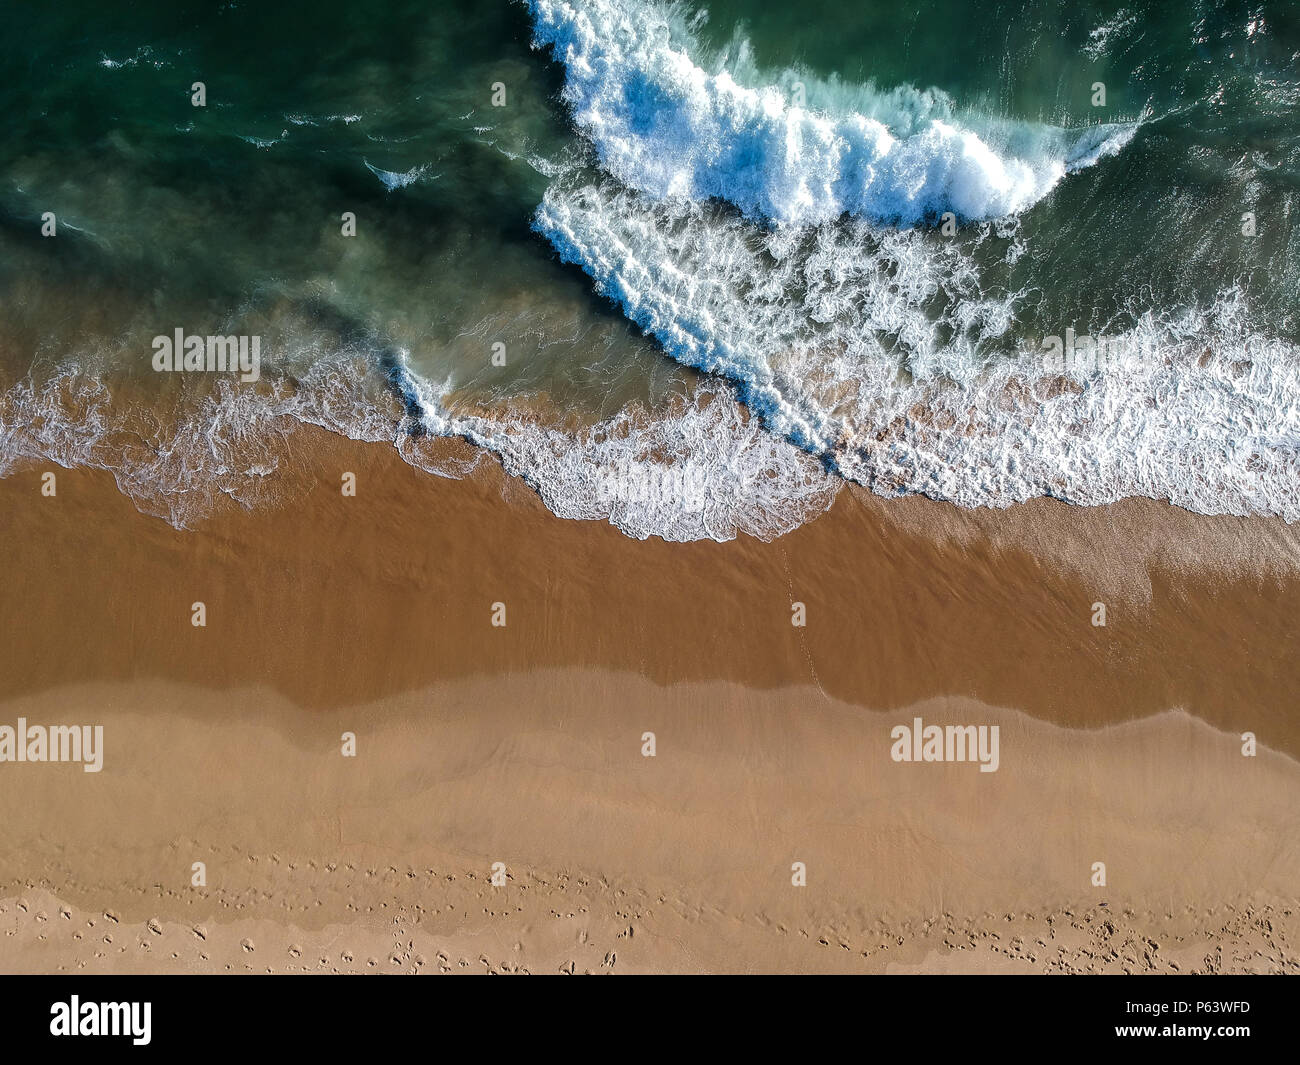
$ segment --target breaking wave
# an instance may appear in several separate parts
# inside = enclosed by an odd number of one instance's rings
[[[548,181],[532,227],[674,360],[708,375],[660,410],[632,406],[584,427],[537,396],[508,394],[471,408],[455,385],[454,359],[414,358],[376,334],[343,350],[298,350],[251,388],[223,378],[182,394],[172,412],[129,398],[121,380],[75,354],[0,391],[0,477],[35,460],[109,470],[140,509],[189,528],[229,498],[247,507],[283,498],[292,435],[302,423],[395,448],[409,464],[451,477],[473,468],[425,446],[430,439],[462,437],[528,483],[560,517],[609,521],[631,536],[681,540],[779,536],[827,509],[845,477],[885,495],[921,493],[967,506],[1005,506],[1043,495],[1093,505],[1141,494],[1201,512],[1300,517],[1300,352],[1291,341],[1265,338],[1240,286],[1177,308],[1144,305],[1136,294],[1097,331],[1106,343],[1074,359],[1073,333],[1092,332],[1084,323],[1060,322],[1067,353],[1025,335],[1040,275],[1014,267],[1030,250],[1032,220],[1021,216],[1067,177],[1126,147],[1138,127],[1128,123],[1071,130],[962,111],[941,91],[803,82],[795,70],[764,76],[745,55],[709,56],[680,9],[641,0],[528,0],[536,41],[565,67],[564,99],[583,142],[546,155],[516,136],[495,149]],[[431,182],[430,163],[399,173],[363,163],[389,191]],[[926,227],[950,212],[965,224],[955,236]],[[453,366],[422,375],[412,365]]]
[[[962,220],[990,219],[1019,213],[1042,199],[1066,175],[1122,148],[1134,134],[1133,124],[1098,126],[1072,132],[1045,126],[980,120],[983,136],[953,114],[939,93],[861,91],[866,110],[816,110],[791,101],[790,85],[746,86],[725,69],[710,74],[691,57],[699,49],[676,10],[637,0],[530,0],[536,46],[549,47],[566,68],[564,95],[578,128],[591,140],[603,168],[626,185],[657,198],[723,199],[750,217],[792,224],[819,224],[847,214],[880,222],[910,225],[951,212]]]

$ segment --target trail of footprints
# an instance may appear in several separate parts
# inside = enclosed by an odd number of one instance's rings
[[[592,909],[584,898],[591,879],[562,873],[519,881],[511,873],[506,889],[495,889],[481,870],[449,872],[369,866],[344,861],[290,860],[211,847],[204,849],[211,858],[231,858],[280,871],[284,888],[297,879],[312,882],[310,890],[295,882],[291,891],[255,884],[191,891],[166,889],[160,885],[105,888],[59,877],[64,894],[139,898],[141,910],[165,901],[168,913],[183,907],[219,916],[191,923],[150,917],[140,922],[128,921],[114,908],[93,914],[59,902],[51,891],[55,880],[15,881],[0,890],[0,926],[6,937],[55,947],[62,936],[84,945],[75,964],[49,966],[57,970],[112,971],[120,958],[133,952],[151,962],[176,961],[181,968],[206,971],[293,972],[421,971],[515,973],[532,971],[520,959],[524,944],[516,940],[503,961],[483,953],[438,949],[438,942],[491,938],[493,923],[526,920],[542,911],[551,920],[583,924],[572,938],[577,949],[558,969],[567,973],[612,971],[618,959],[613,948],[599,953],[585,924]],[[249,923],[267,927],[270,940],[291,936],[282,947],[241,931]],[[340,928],[356,929],[365,947],[348,945]],[[51,909],[67,924],[64,928],[47,925]],[[529,891],[552,900],[544,907],[527,896]],[[389,940],[381,953],[375,948],[385,929]],[[360,887],[373,904],[362,904]],[[616,935],[631,936],[630,925]],[[315,934],[307,927],[323,925]]]
[[[510,874],[505,888],[492,887],[483,869],[452,871],[249,854],[212,847],[212,869],[233,859],[263,881],[187,891],[151,886],[86,885],[58,877],[60,894],[69,898],[114,897],[119,909],[85,911],[53,894],[54,878],[0,885],[0,930],[20,970],[116,971],[124,968],[221,972],[446,973],[520,974],[550,972],[597,974],[651,968],[665,959],[664,943],[687,941],[712,924],[731,935],[771,937],[772,970],[834,968],[879,971],[891,962],[913,965],[931,954],[968,956],[975,969],[992,957],[1006,969],[1056,973],[1300,972],[1300,959],[1290,934],[1300,934],[1300,906],[1286,901],[1249,899],[1204,910],[1142,914],[1100,906],[958,918],[949,912],[920,921],[835,923],[808,927],[759,913],[741,914],[689,903],[671,894],[624,889],[605,880],[564,872]],[[177,916],[187,910],[204,917],[190,921]]]

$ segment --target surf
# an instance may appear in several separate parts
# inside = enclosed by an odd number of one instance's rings
[[[1115,124],[1073,132],[1023,123],[1017,130],[1001,123],[1001,140],[1017,140],[1031,151],[1016,155],[952,117],[920,116],[906,105],[916,94],[867,91],[870,112],[816,110],[793,102],[782,85],[742,85],[726,68],[710,73],[693,60],[690,30],[675,10],[642,0],[527,0],[534,26],[534,47],[549,49],[566,70],[563,96],[575,124],[594,147],[602,168],[626,185],[653,197],[728,201],[749,218],[781,224],[816,225],[847,215],[904,227],[938,220],[947,212],[960,220],[985,220],[1019,214],[1044,198],[1067,175],[1120,150],[1134,134],[1135,124]],[[993,132],[1000,125],[986,120],[981,123]]]

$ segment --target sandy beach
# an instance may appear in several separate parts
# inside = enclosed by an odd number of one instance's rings
[[[0,1016],[24,1039],[130,1038],[162,1047],[269,1033],[296,1051],[337,1034],[316,982],[238,998],[186,981],[81,981],[78,974],[1300,974],[1300,22],[1293,5],[656,0],[316,3],[313,19],[280,4],[77,4],[13,10],[0,48],[0,290],[0,973],[61,974]],[[1144,982],[1143,1002],[1122,982],[1014,992],[988,983],[875,1004],[883,1024],[966,1054],[974,1044],[1291,1037],[1283,984],[1235,986],[1184,1007],[1186,981]],[[371,1042],[411,1011],[388,994],[367,1004],[343,985],[350,1026]]]
[[[1300,724],[1293,707],[1300,536],[1279,520],[1203,517],[1139,499],[1092,510],[1043,500],[1005,511],[969,511],[924,499],[886,500],[846,488],[826,515],[774,542],[635,542],[605,524],[559,520],[490,462],[462,481],[419,473],[386,448],[301,429],[292,438],[297,468],[277,482],[281,503],[249,513],[236,506],[185,532],[137,513],[106,473],[57,470],[57,496],[42,497],[39,467],[0,481],[0,535],[10,566],[0,723],[102,724],[103,771],[55,763],[0,765],[0,967],[7,971],[760,972],[829,971],[1300,972]],[[914,722],[999,728],[999,766],[891,759],[891,729]],[[342,473],[356,473],[356,497],[340,493]]]

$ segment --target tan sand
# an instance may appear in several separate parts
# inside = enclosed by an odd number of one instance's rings
[[[999,515],[1038,528],[1027,550],[945,504],[841,497],[828,515],[775,543],[636,543],[603,524],[559,521],[499,473],[454,482],[411,471],[388,450],[304,432],[294,442],[315,447],[299,491],[281,510],[230,513],[185,534],[135,512],[106,475],[60,471],[58,497],[41,498],[37,470],[0,482],[0,537],[10,569],[0,722],[103,723],[106,767],[0,764],[0,970],[369,971],[1299,971],[1300,801],[1293,627],[1300,585],[1283,563],[1294,539],[1280,523],[1198,518],[1144,501],[1091,512],[1043,502]],[[920,715],[928,722],[999,725],[1001,765],[905,764],[890,760],[890,728]],[[1182,555],[1152,561],[1124,534],[1179,531]],[[1096,557],[1064,563],[1042,547],[1078,541],[1081,514]],[[1104,522],[1131,547],[1099,578]],[[1194,570],[1196,536],[1222,549]],[[359,474],[356,499],[338,493],[343,469]],[[342,732],[357,733],[357,758],[340,755]],[[807,628],[790,625],[793,600],[807,604]],[[1096,599],[1108,602],[1108,626],[1090,624]],[[1259,736],[1258,756],[1241,755],[1245,730]],[[507,627],[490,625],[493,602],[506,603]],[[509,870],[506,887],[488,883],[494,861]],[[794,861],[807,863],[807,887],[791,885]],[[206,862],[207,886],[190,885],[194,861]],[[207,627],[189,624],[196,600],[206,603]],[[656,757],[641,756],[643,732],[656,733]],[[1091,884],[1093,862],[1106,863],[1106,887]]]

